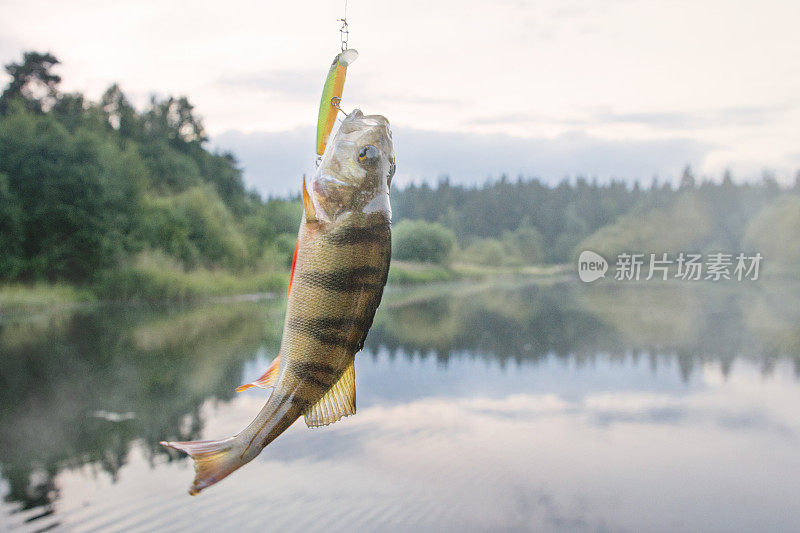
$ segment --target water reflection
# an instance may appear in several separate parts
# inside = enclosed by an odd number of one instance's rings
[[[773,526],[779,530],[800,517],[799,513],[770,513],[740,503],[749,496],[776,508],[798,490],[800,415],[793,413],[800,397],[800,312],[797,289],[784,287],[751,289],[563,284],[552,286],[426,288],[388,292],[357,367],[359,414],[322,431],[295,425],[254,462],[206,497],[186,498],[191,466],[166,454],[157,441],[217,437],[237,432],[260,408],[265,395],[255,392],[234,397],[233,387],[260,374],[278,348],[283,301],[217,303],[183,308],[107,307],[6,319],[0,325],[0,461],[7,499],[0,520],[37,529],[58,525],[79,529],[186,527],[201,525],[263,529],[263,505],[285,510],[269,527],[296,530],[339,523],[386,529],[530,529],[694,529],[703,524],[722,529]]]
[[[200,430],[199,408],[208,397],[230,400],[239,381],[244,362],[253,359],[261,347],[278,345],[280,303],[216,305],[193,308],[155,308],[147,306],[107,307],[26,317],[11,317],[0,325],[0,391],[0,465],[9,489],[6,499],[20,502],[23,509],[48,506],[59,493],[53,480],[60,469],[91,463],[115,480],[119,469],[125,462],[131,440],[141,439],[149,459],[161,451],[158,441],[180,429],[179,438],[197,438]]]
[[[421,356],[435,355],[445,366],[451,355],[463,353],[501,363],[535,361],[551,355],[586,362],[600,355],[618,359],[648,357],[656,367],[661,359],[678,359],[684,380],[689,380],[694,366],[705,361],[718,361],[726,374],[736,358],[745,358],[759,362],[766,375],[780,357],[791,357],[800,376],[800,290],[796,287],[761,287],[757,290],[723,287],[660,285],[627,287],[611,284],[592,286],[566,284],[553,287],[532,286],[522,289],[488,290],[475,294],[456,294],[432,299],[409,298],[384,306],[366,343],[374,350],[380,346]]]

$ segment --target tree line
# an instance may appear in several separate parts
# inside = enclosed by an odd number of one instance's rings
[[[51,71],[60,61],[50,53],[26,52],[21,62],[5,66],[11,80],[0,97],[0,280],[13,281],[59,280],[80,284],[95,283],[110,271],[134,270],[144,262],[154,266],[151,271],[170,269],[180,272],[202,269],[242,272],[286,267],[300,214],[296,201],[265,200],[246,188],[233,154],[211,152],[203,146],[207,138],[202,122],[186,97],[152,98],[144,111],[137,111],[116,83],[95,103],[78,94],[59,91],[60,78]]]
[[[455,257],[468,261],[490,264],[566,263],[573,260],[578,250],[588,248],[613,255],[622,251],[670,251],[674,249],[700,251],[733,251],[767,245],[788,264],[795,256],[800,261],[800,250],[794,250],[792,235],[800,230],[800,172],[792,187],[781,187],[772,175],[766,174],[759,180],[749,180],[737,184],[729,171],[719,179],[697,180],[690,167],[686,167],[678,185],[656,179],[647,187],[615,180],[605,183],[580,177],[551,186],[534,177],[511,180],[504,176],[497,181],[480,186],[453,185],[446,177],[435,188],[423,183],[392,192],[392,203],[395,220],[427,221],[438,235],[443,228],[450,232]],[[405,258],[416,256],[421,259],[435,256],[420,248],[420,252],[406,250],[404,241],[402,252]],[[417,223],[415,232],[424,231]],[[785,238],[783,246],[775,242]]]

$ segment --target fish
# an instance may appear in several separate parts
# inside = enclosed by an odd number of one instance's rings
[[[249,425],[235,436],[220,440],[160,443],[165,446],[187,453],[194,460],[195,478],[188,492],[193,495],[218,482],[259,455],[262,450],[302,416],[309,427],[324,426],[356,413],[355,356],[363,347],[386,284],[391,256],[391,210],[389,191],[396,167],[389,121],[381,115],[365,115],[357,108],[343,120],[333,140],[328,146],[313,179],[308,183],[303,179],[302,197],[304,205],[291,277],[281,345],[276,358],[261,378],[236,389],[243,390],[251,387],[272,388],[272,392],[263,408]]]

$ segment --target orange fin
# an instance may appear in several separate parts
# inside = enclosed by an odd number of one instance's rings
[[[317,221],[316,210],[314,206],[310,196],[307,190],[306,183],[305,175],[304,174],[303,179],[302,198],[307,222],[312,222]]]
[[[241,392],[253,387],[257,387],[266,389],[274,386],[276,380],[279,372],[280,360],[280,354],[273,361],[266,371],[261,377],[254,381],[236,388],[236,392]]]
[[[213,441],[167,442],[163,441],[159,444],[187,453],[194,460],[195,474],[195,479],[189,490],[189,495],[195,495],[205,488],[219,481],[231,473],[243,464],[236,453],[231,453],[237,437],[231,437],[226,439]]]
[[[292,283],[295,271],[296,264],[299,244],[299,238],[296,243],[293,255],[290,279],[287,290],[287,296],[290,294],[291,290]]]

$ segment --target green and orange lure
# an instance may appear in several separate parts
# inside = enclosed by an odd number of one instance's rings
[[[323,155],[338,113],[348,66],[358,58],[358,52],[354,49],[345,49],[334,58],[328,73],[324,86],[320,103],[316,139],[316,152],[319,157]]]

